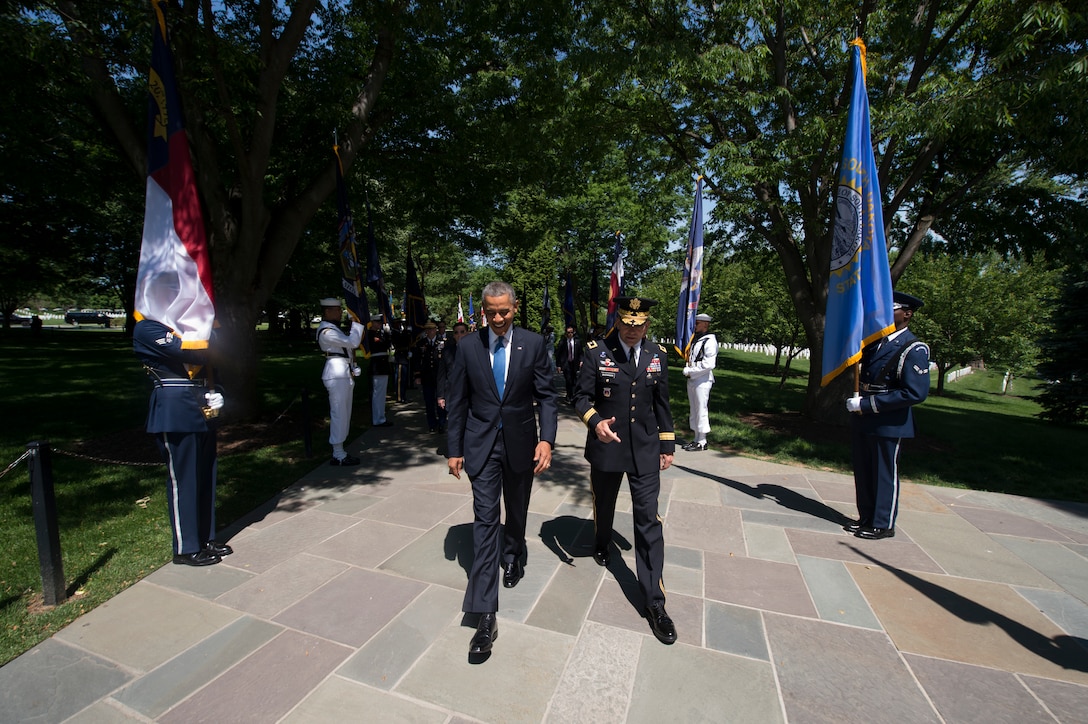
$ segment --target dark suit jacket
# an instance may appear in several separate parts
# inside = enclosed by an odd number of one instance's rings
[[[624,353],[617,334],[610,334],[605,340],[588,342],[574,397],[574,407],[588,428],[585,457],[595,469],[611,472],[630,472],[645,474],[660,469],[660,454],[672,454],[675,449],[675,436],[669,398],[667,352],[655,343],[643,339],[637,370],[632,362],[624,360]],[[594,432],[598,422],[615,416],[616,420],[611,429],[620,437],[620,442],[602,443]]]
[[[574,338],[574,353],[572,357],[569,353],[568,346],[568,341],[565,335],[556,346],[555,352],[556,366],[561,369],[566,373],[572,372],[577,373],[583,350],[582,346],[576,335]]]
[[[557,429],[557,394],[554,386],[552,369],[543,336],[519,327],[513,328],[508,351],[508,366],[503,399],[499,399],[490,361],[488,327],[476,333],[462,337],[450,375],[446,398],[448,417],[448,436],[447,457],[464,457],[464,470],[471,478],[480,473],[501,429],[508,464],[517,473],[533,468],[533,458],[538,439],[548,442],[554,447]],[[534,414],[534,400],[539,404],[538,413]],[[537,426],[537,414],[539,418],[539,438]]]
[[[916,434],[911,407],[926,399],[930,386],[929,363],[929,348],[907,329],[884,345],[870,344],[863,353],[860,376],[861,416],[853,415],[854,423],[869,433],[887,437],[911,438]],[[866,391],[866,385],[875,388]]]

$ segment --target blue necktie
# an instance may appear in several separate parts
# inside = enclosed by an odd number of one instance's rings
[[[504,393],[506,358],[505,347],[505,337],[499,337],[496,341],[494,349],[493,366],[493,373],[500,401]]]

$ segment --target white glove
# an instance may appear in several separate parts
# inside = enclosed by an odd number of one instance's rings
[[[215,392],[209,392],[204,394],[208,409],[217,410],[223,407],[224,403],[224,398],[222,394]]]
[[[846,402],[847,411],[851,413],[857,413],[861,411],[861,396],[856,395],[847,399]]]

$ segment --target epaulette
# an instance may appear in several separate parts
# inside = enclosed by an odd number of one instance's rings
[[[595,349],[598,345],[597,341],[595,340],[590,340],[586,345],[588,349]]]

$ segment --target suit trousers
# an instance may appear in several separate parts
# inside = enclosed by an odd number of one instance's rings
[[[857,506],[860,520],[876,528],[894,528],[898,510],[900,484],[898,470],[898,460],[901,444],[901,438],[886,437],[868,433],[854,423],[852,433],[852,452]]]
[[[501,431],[480,474],[471,480],[474,516],[473,533],[474,557],[463,603],[463,611],[473,613],[490,613],[497,612],[500,564],[521,560],[525,553],[525,532],[531,488],[534,476],[532,469],[522,473],[513,472],[506,459]],[[506,520],[500,540],[500,503],[505,503]]]
[[[637,577],[647,605],[665,602],[665,591],[663,581],[664,551],[662,522],[658,514],[658,500],[660,489],[660,470],[640,475],[627,472],[632,501]],[[603,471],[591,468],[591,487],[593,498],[595,533],[595,544],[598,550],[605,550],[611,541],[617,497],[624,473]]]
[[[347,437],[349,429],[352,409],[354,380],[352,377],[339,377],[323,380],[329,394],[330,412],[330,432],[329,441],[332,446],[342,445]]]
[[[215,540],[215,508],[217,469],[216,432],[204,432],[166,432],[156,434],[156,440],[167,469],[167,492],[168,508],[173,534],[173,551],[175,555],[197,553],[205,542]]]

